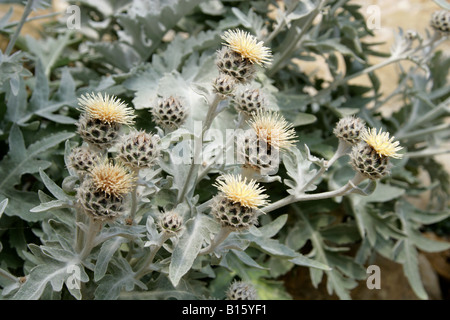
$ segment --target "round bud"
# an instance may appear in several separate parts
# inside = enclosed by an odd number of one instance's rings
[[[232,76],[225,74],[221,74],[214,80],[213,85],[213,87],[216,93],[221,95],[225,97],[232,94],[235,89],[236,85],[236,81]]]
[[[85,213],[96,220],[105,221],[109,221],[113,220],[125,211],[125,198],[106,194],[108,193],[103,192],[96,187],[93,179],[87,179],[77,188],[77,198],[78,202],[84,210]]]
[[[242,281],[234,281],[230,286],[227,291],[226,294],[228,300],[257,300],[257,292],[253,285],[250,283]]]
[[[160,155],[159,143],[161,139],[156,135],[152,135],[142,131],[132,130],[131,132],[121,137],[118,147],[118,158],[126,165],[133,168],[143,168],[152,166]]]
[[[84,141],[100,149],[106,149],[112,146],[116,140],[118,136],[121,124],[117,123],[112,123],[102,122],[101,120],[89,117],[82,113],[77,124],[79,134]]]
[[[83,175],[87,173],[99,159],[97,154],[84,147],[77,147],[72,150],[68,157],[68,167],[76,172],[77,175]]]
[[[430,24],[431,27],[436,30],[443,33],[448,34],[450,33],[450,11],[444,10],[440,10],[434,12],[431,17]]]
[[[246,83],[254,79],[256,73],[256,69],[254,64],[248,59],[243,57],[239,54],[227,47],[222,47],[217,53],[216,64],[220,72],[228,75],[233,77],[237,81],[242,83]]]
[[[161,217],[159,223],[159,225],[162,231],[167,233],[170,234],[174,234],[178,233],[181,229],[183,225],[183,220],[181,216],[177,213],[174,211],[166,211]]]
[[[333,132],[335,136],[339,139],[344,141],[351,145],[355,145],[361,141],[361,135],[365,129],[365,122],[361,119],[357,117],[351,116],[346,116],[348,117],[341,118],[334,128]]]
[[[227,198],[223,193],[218,193],[213,199],[211,206],[211,213],[216,219],[220,221],[221,225],[224,227],[230,228],[235,231],[248,229],[251,226],[256,224],[257,222],[258,213],[256,209],[242,206],[239,202],[234,202]]]
[[[186,107],[178,97],[171,96],[167,98],[160,99],[152,109],[151,112],[152,113],[154,122],[159,126],[163,128],[173,130],[178,128],[185,122],[188,112]]]
[[[391,165],[389,161],[389,157],[385,156],[381,156],[370,146],[366,142],[361,142],[355,145],[354,145],[350,154],[350,163],[354,169],[356,171],[360,173],[364,176],[370,179],[374,180],[379,179],[389,174]]]
[[[235,95],[233,100],[235,108],[237,112],[241,112],[250,117],[252,113],[256,113],[258,110],[262,110],[266,109],[266,100],[262,92],[258,89],[252,89],[246,88],[246,89],[238,91]]]

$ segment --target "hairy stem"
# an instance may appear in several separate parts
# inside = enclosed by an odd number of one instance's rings
[[[84,246],[80,254],[79,255],[81,260],[85,259],[90,253],[95,246],[95,239],[98,233],[101,229],[103,225],[103,222],[90,218],[89,225],[86,235],[85,240]]]
[[[171,237],[168,233],[163,233],[159,239],[157,244],[151,246],[150,251],[145,260],[138,271],[136,272],[134,277],[135,279],[139,279],[141,278],[152,271],[149,267],[152,264],[155,257],[157,253],[165,242],[166,241]]]
[[[131,223],[134,224],[134,219],[136,214],[137,208],[138,199],[137,198],[137,188],[138,184],[136,183],[133,187],[132,191],[131,192],[131,205],[129,217]],[[134,170],[133,168],[133,176],[137,178],[139,177],[139,169],[135,168]]]
[[[345,142],[341,140],[339,140],[338,148],[337,149],[335,153],[330,160],[328,160],[314,176],[304,185],[300,191],[301,193],[306,191],[308,187],[326,171],[341,157],[347,154],[351,147],[350,145]]]
[[[84,223],[85,221],[85,215],[82,208],[81,209],[80,205],[76,205],[76,222],[75,241],[75,249],[78,253],[80,251],[84,241],[84,234],[80,227],[79,226],[80,223]]]
[[[22,28],[26,21],[29,14],[31,13],[34,0],[28,0],[23,12],[22,16],[15,31],[8,44],[6,49],[5,50],[5,56],[9,56],[12,51],[19,36]]]
[[[261,209],[262,212],[268,213],[275,210],[293,203],[302,201],[319,200],[341,196],[343,196],[349,193],[360,183],[367,178],[357,173],[352,180],[340,188],[332,191],[325,192],[314,194],[307,194],[289,195],[284,198],[277,201]]]
[[[320,13],[324,6],[327,1],[325,0],[321,0],[318,5],[309,15],[307,20],[302,27],[300,32],[296,35],[293,41],[291,41],[287,44],[287,48],[283,49],[281,54],[274,62],[270,70],[268,70],[267,74],[270,78],[289,61],[289,58],[295,50],[299,45],[302,39],[306,32],[312,24],[317,15]]]
[[[197,180],[198,172],[200,165],[197,158],[201,154],[202,144],[195,144],[195,147],[193,159],[183,187],[178,196],[177,203],[178,204],[182,202],[187,192],[190,185],[195,185]],[[214,119],[217,115],[217,109],[219,104],[222,99],[220,95],[216,94],[209,108],[201,133],[200,140],[203,140],[203,136],[205,132],[209,129]]]
[[[221,244],[229,235],[232,231],[232,229],[227,227],[222,227],[210,244],[206,247],[201,250],[200,251],[198,255],[205,255],[210,253],[214,251],[217,246]]]
[[[11,281],[12,282],[17,282],[18,280],[19,279],[7,271],[1,268],[0,269],[0,277],[2,277],[6,279]]]

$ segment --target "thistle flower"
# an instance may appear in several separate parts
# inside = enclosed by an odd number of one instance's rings
[[[231,174],[221,175],[217,181],[215,185],[225,196],[226,198],[230,200],[234,203],[239,203],[241,206],[254,209],[267,204],[267,195],[263,194],[265,190],[254,180],[247,182],[247,178],[242,179],[241,175],[236,176]]]
[[[381,127],[378,133],[375,127],[371,129],[363,132],[361,137],[369,146],[375,150],[380,157],[387,157],[399,159],[402,158],[402,155],[396,152],[404,148],[399,146],[399,142],[397,141],[393,142],[394,137],[389,138],[389,132],[382,132]]]
[[[91,93],[78,99],[81,109],[87,114],[88,118],[99,120],[103,123],[106,123],[110,125],[117,124],[133,125],[134,119],[133,109],[127,106],[124,102],[120,101],[117,97],[106,94],[104,96],[100,93],[97,94]]]
[[[129,193],[132,189],[135,178],[128,171],[125,167],[119,164],[115,164],[111,162],[105,160],[100,162],[95,166],[91,169],[90,173],[93,183],[97,190],[103,192],[105,195],[120,198]]]
[[[114,219],[123,213],[125,209],[125,196],[130,192],[134,182],[132,175],[127,172],[125,168],[119,165],[115,165],[105,160],[97,163],[91,170],[89,174],[77,190],[77,198],[78,202],[84,210],[85,213],[95,220],[105,221]]]
[[[228,30],[222,35],[222,39],[226,42],[225,45],[245,59],[249,61],[253,64],[257,64],[261,66],[265,66],[270,64],[272,59],[272,55],[270,49],[264,46],[262,41],[258,42],[256,38],[247,32],[237,29],[239,30]]]
[[[249,123],[256,133],[257,137],[264,140],[269,146],[281,149],[287,149],[294,145],[296,135],[293,126],[286,121],[282,115],[274,111],[267,110],[258,110],[253,116]]]
[[[267,195],[263,194],[264,190],[253,180],[247,183],[246,177],[242,180],[240,175],[236,176],[228,174],[220,177],[215,185],[220,191],[212,200],[211,213],[221,223],[222,227],[237,231],[244,230],[257,223],[257,218],[261,212],[257,208],[267,203]]]
[[[365,130],[365,123],[362,119],[352,116],[348,116],[339,120],[334,129],[333,132],[338,139],[342,140],[351,145],[354,145],[361,141],[361,135]]]
[[[226,294],[228,300],[256,300],[257,298],[257,292],[253,285],[251,283],[242,281],[234,281],[230,286],[227,291]]]
[[[380,157],[376,151],[366,143],[363,141],[355,145],[354,145],[350,153],[350,163],[354,170],[358,172],[362,175],[372,180],[380,179],[390,173],[390,169],[392,165],[389,161],[389,157]]]
[[[218,52],[217,50],[216,64],[220,72],[227,75],[232,77],[236,82],[243,83],[247,83],[254,79],[256,72],[256,67],[249,60],[244,58],[240,55],[231,49],[227,47],[222,47]]]
[[[252,170],[261,175],[269,175],[275,173],[279,166],[280,160],[280,153],[278,148],[270,145],[264,140],[259,138],[253,130],[248,130],[243,136],[243,141],[239,144],[238,155],[243,157],[239,159],[243,161],[243,166]]]
[[[78,99],[82,111],[83,111],[77,124],[79,134],[84,141],[99,149],[109,148],[115,141],[118,136],[121,125],[129,125],[133,124],[134,120],[133,110],[115,97],[107,95],[103,96],[99,92],[96,96],[92,93]]]
[[[399,142],[393,142],[394,137],[389,138],[389,133],[381,131],[381,128],[377,134],[377,129],[373,128],[363,132],[361,137],[362,141],[358,144],[354,145],[350,154],[350,163],[354,169],[366,177],[373,180],[382,178],[390,173],[391,165],[389,161],[390,158],[400,159],[403,155],[396,153],[403,148],[398,146]]]

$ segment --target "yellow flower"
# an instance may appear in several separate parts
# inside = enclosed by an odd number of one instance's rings
[[[265,190],[257,184],[255,180],[252,180],[247,183],[247,178],[242,179],[241,175],[236,176],[231,174],[226,174],[219,177],[215,185],[220,191],[224,193],[225,197],[230,200],[234,203],[238,202],[241,206],[251,208],[256,208],[267,204],[268,195],[262,193],[265,191]]]
[[[255,63],[262,66],[271,64],[272,55],[270,49],[264,46],[262,41],[258,42],[256,38],[247,32],[237,29],[239,30],[229,30],[225,32],[222,38],[226,43],[225,45],[229,47],[233,51],[239,54],[244,58],[249,60],[251,63]]]
[[[120,198],[130,192],[132,189],[135,179],[132,174],[129,173],[126,168],[121,165],[112,163],[106,160],[104,160],[91,169],[90,173],[93,180],[94,186],[100,191],[104,192],[106,195]]]
[[[249,123],[256,133],[257,137],[264,140],[269,146],[281,149],[287,149],[295,144],[295,129],[286,121],[282,115],[277,112],[269,110],[258,110],[253,116]]]
[[[371,147],[376,151],[379,156],[384,157],[389,157],[399,159],[403,156],[396,152],[404,148],[399,146],[399,142],[397,141],[393,142],[394,137],[389,138],[389,132],[382,132],[381,127],[378,134],[376,128],[371,128],[371,129],[363,132],[361,138]]]
[[[127,106],[124,102],[120,101],[117,97],[106,94],[103,97],[101,93],[98,93],[96,96],[93,92],[92,94],[87,94],[78,99],[81,109],[87,113],[90,118],[97,119],[105,123],[112,124],[116,123],[129,125],[133,124],[133,120],[135,116],[133,113],[133,109]]]

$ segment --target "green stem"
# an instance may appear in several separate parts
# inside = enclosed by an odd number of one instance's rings
[[[350,145],[345,142],[341,140],[339,140],[338,148],[337,149],[335,153],[330,160],[328,160],[314,176],[301,188],[300,192],[302,193],[317,179],[326,171],[341,157],[347,154],[351,147]]]
[[[394,135],[399,139],[410,139],[418,137],[422,137],[425,135],[443,131],[450,129],[450,123],[445,123],[443,124],[424,129],[414,131],[403,134],[397,135],[399,134]]]
[[[19,279],[7,271],[1,268],[0,269],[0,276],[4,278],[12,281],[13,282],[17,282],[18,280]]]
[[[183,187],[178,196],[177,203],[178,204],[182,202],[187,192],[190,185],[195,185],[198,177],[198,171],[200,166],[199,162],[197,158],[201,153],[202,147],[202,143],[196,143],[195,146],[193,159]],[[220,102],[223,98],[218,94],[216,94],[208,110],[202,130],[200,138],[202,142],[204,133],[209,129],[214,119],[217,115],[217,109]]]
[[[294,40],[291,41],[288,36],[286,37],[288,42],[287,44],[287,48],[283,49],[281,54],[272,65],[272,66],[267,73],[268,77],[271,77],[289,61],[288,57],[289,58],[298,46],[300,42],[305,34],[309,29],[317,15],[319,14],[327,1],[326,0],[322,0],[319,4],[311,13],[308,17],[306,22],[302,27],[300,32],[295,36]],[[293,26],[294,30],[297,29]],[[297,32],[296,30],[292,32]]]
[[[132,224],[134,224],[134,220],[137,210],[138,203],[137,192],[137,188],[138,184],[136,183],[133,187],[132,191],[131,192],[131,204],[129,218]],[[137,178],[139,177],[139,169],[137,168],[133,168],[132,171],[133,176]]]
[[[414,152],[409,152],[405,154],[405,157],[411,158],[430,157],[434,156],[439,155],[450,153],[450,149],[430,148],[428,148],[423,150]]]
[[[230,228],[226,227],[222,227],[213,240],[209,245],[201,250],[198,255],[205,255],[210,253],[214,251],[217,246],[223,242],[229,235],[233,230]]]
[[[145,275],[152,271],[149,267],[152,263],[157,253],[165,242],[166,241],[170,238],[170,234],[166,233],[163,233],[158,241],[158,243],[152,246],[148,255],[141,267],[135,274],[134,278],[136,279],[140,279],[141,278]]]
[[[82,208],[81,209],[80,205],[76,205],[76,222],[75,241],[75,249],[78,253],[80,251],[84,241],[84,234],[79,225],[81,223],[85,223],[85,215]]]
[[[45,14],[38,16],[27,18],[24,23],[26,23],[37,20],[49,18],[59,15],[64,14],[61,12],[53,12],[51,13]],[[4,29],[14,27],[20,24],[20,21],[16,21],[18,22],[13,22],[8,24],[4,26]]]
[[[28,0],[23,12],[22,16],[18,24],[18,26],[10,40],[4,54],[8,57],[12,51],[19,36],[22,28],[26,21],[29,14],[31,13],[34,0]]]
[[[436,107],[428,112],[424,115],[419,117],[419,116],[416,117],[411,121],[400,129],[396,134],[396,136],[404,137],[408,135],[409,131],[413,128],[418,127],[427,122],[435,119],[443,114],[450,112],[449,104],[450,102],[450,97],[445,100]]]
[[[353,179],[343,186],[341,188],[331,191],[314,194],[309,194],[289,195],[284,198],[277,201],[261,209],[264,213],[268,213],[275,210],[293,203],[303,201],[319,200],[341,196],[343,196],[349,193],[361,182],[367,178],[360,175],[361,174],[356,174]]]
[[[199,212],[203,212],[204,211],[212,204],[213,200],[214,199],[211,199],[201,204],[197,207],[197,211]]]
[[[86,240],[85,241],[84,246],[80,254],[79,253],[80,260],[84,260],[90,253],[94,247],[95,245],[95,239],[98,233],[101,229],[103,225],[103,222],[90,218],[89,225],[86,236]]]

